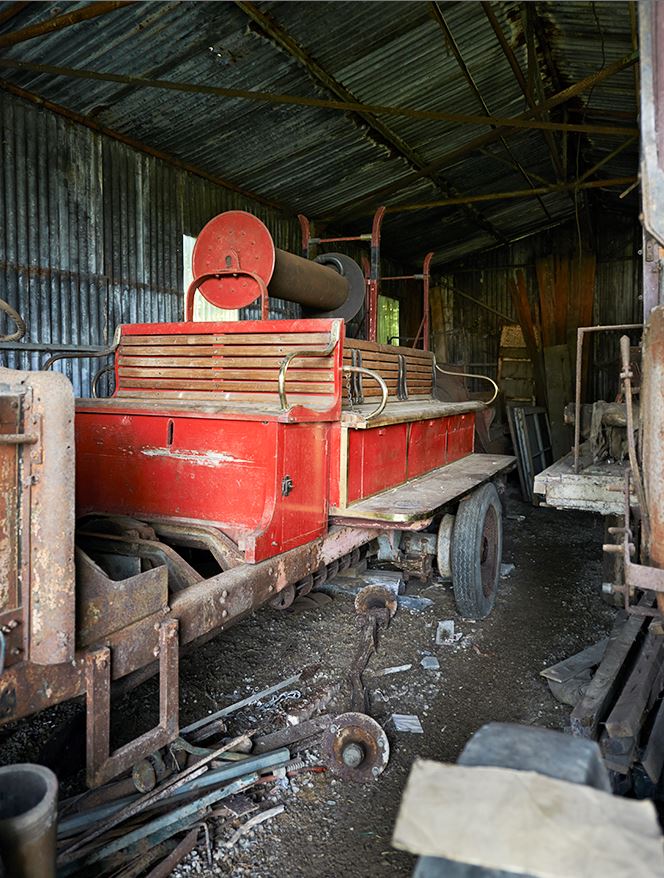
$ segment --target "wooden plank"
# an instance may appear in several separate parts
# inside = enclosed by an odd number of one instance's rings
[[[625,620],[618,618],[610,635],[604,656],[585,694],[573,710],[570,718],[572,734],[596,740],[600,723],[605,719],[624,675],[623,668],[628,657],[634,648],[635,642],[645,622],[645,618],[632,615]],[[644,595],[639,603],[651,607],[653,600],[652,596]]]
[[[564,421],[564,407],[573,399],[569,350],[565,343],[551,347],[544,347],[544,358],[547,388],[547,403],[554,461],[564,456],[572,446],[572,430]]]
[[[286,354],[298,352],[304,349],[298,344],[285,344],[268,346],[256,344],[248,344],[240,346],[231,346],[219,344],[211,346],[164,346],[160,345],[146,346],[137,346],[130,348],[120,347],[118,352],[120,356],[155,357],[166,356],[170,357],[175,356],[189,357],[194,356],[208,356],[212,357],[239,356],[245,357],[254,356],[279,356],[283,359]],[[318,350],[318,347],[311,346],[305,350]]]
[[[538,405],[543,405],[546,399],[546,387],[539,348],[526,288],[525,273],[521,270],[516,270],[514,279],[509,285],[514,305],[522,332],[528,355],[533,365],[535,384],[536,401]]]
[[[404,484],[351,504],[344,509],[330,509],[330,515],[338,519],[359,519],[379,521],[402,522],[416,521],[431,517],[440,507],[464,495],[501,472],[510,469],[514,463],[514,457],[502,455],[471,454]]]
[[[418,349],[401,346],[385,345],[367,341],[355,339],[346,339],[344,342],[344,349],[358,349],[362,351],[364,356],[364,352],[388,354],[392,356],[400,354],[407,355],[421,359],[431,361],[433,360],[433,354],[429,351],[423,351]]]
[[[608,643],[608,636],[576,654],[549,667],[540,672],[541,676],[559,683],[565,682],[588,668],[596,667],[601,661]]]
[[[556,345],[558,341],[556,333],[556,308],[554,284],[554,271],[553,256],[549,256],[536,261],[536,271],[538,283],[540,311],[541,317],[541,335],[543,348]]]
[[[604,762],[608,769],[623,775],[628,774],[637,756],[637,741],[633,738],[611,738],[605,730],[601,735],[599,742]]]
[[[277,392],[245,392],[241,393],[221,391],[215,392],[192,390],[161,389],[119,388],[116,397],[125,400],[168,400],[196,402],[205,400],[218,404],[227,401],[240,404],[246,401],[252,401],[261,402],[279,408],[279,397]],[[328,394],[318,395],[290,393],[288,397],[290,404],[294,401],[299,405],[308,406],[317,405],[326,411],[330,406],[331,400]]]
[[[146,379],[124,378],[121,383],[122,389],[136,388],[155,389],[206,390],[233,391],[274,392],[276,388],[276,378],[273,382],[265,381],[234,381],[222,379],[202,380],[189,379],[185,380],[152,378]],[[320,382],[311,382],[303,381],[297,383],[298,392],[328,393],[333,389],[333,385]]]
[[[651,622],[642,647],[628,678],[605,724],[607,733],[612,737],[637,737],[641,727],[654,681],[662,669],[664,661],[664,635],[659,622]]]
[[[651,780],[656,783],[660,780],[664,766],[664,701],[663,699],[658,708],[657,712],[645,750],[641,761],[646,772]]]
[[[342,413],[342,424],[351,427],[362,429],[391,424],[433,419],[485,410],[484,404],[478,401],[444,402],[432,399],[428,397],[421,400],[395,401],[390,402],[380,416],[367,422],[366,418],[376,406],[372,403],[367,405],[355,405],[353,409]]]
[[[566,344],[568,326],[568,313],[570,297],[570,261],[568,256],[556,256],[554,264],[554,278],[555,300],[556,305],[554,318],[556,327],[555,344]]]
[[[179,346],[173,346],[167,347],[159,346],[127,348],[121,345],[117,354],[119,358],[138,359],[143,359],[147,358],[154,359],[165,356],[173,359],[178,358],[185,360],[201,360],[211,358],[215,352],[214,346],[199,346],[195,347]]]
[[[301,346],[321,344],[325,346],[329,343],[330,337],[329,333],[274,333],[262,332],[254,333],[177,334],[129,335],[122,335],[122,344],[151,346],[156,344],[161,346],[174,345],[209,345],[213,344],[236,345],[253,344],[258,343],[266,345],[295,344]]]
[[[120,365],[119,370],[120,378],[155,378],[204,379],[225,380],[229,379],[244,380],[278,380],[278,369],[257,369],[199,368],[190,369],[182,368],[139,368],[127,367]],[[287,377],[288,384],[294,381],[309,380],[334,382],[334,373],[329,370],[298,369],[294,366],[288,370]]]

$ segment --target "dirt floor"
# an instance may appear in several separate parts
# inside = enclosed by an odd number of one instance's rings
[[[227,847],[237,823],[211,820],[213,865],[209,866],[203,845],[173,873],[178,876],[211,875],[258,878],[411,875],[415,858],[390,848],[390,838],[400,798],[412,762],[418,757],[454,762],[468,739],[481,725],[494,719],[565,730],[570,709],[554,701],[540,670],[596,641],[609,630],[615,612],[600,599],[602,524],[600,517],[534,508],[512,497],[508,505],[503,562],[515,564],[514,571],[502,580],[496,609],[487,621],[476,623],[459,619],[449,586],[411,582],[408,592],[432,599],[433,606],[418,613],[398,610],[364,676],[371,694],[371,714],[385,727],[391,746],[389,766],[375,782],[365,785],[343,783],[327,773],[307,774],[258,788],[262,808],[283,802],[285,811]],[[181,662],[181,725],[185,724],[312,665],[320,665],[314,681],[343,684],[330,709],[336,713],[349,709],[346,672],[359,641],[352,599],[340,595],[318,609],[277,611],[265,608]],[[66,795],[81,788],[83,707],[70,703],[0,730],[0,763],[40,760],[55,762]],[[153,679],[123,698],[116,711],[116,738],[129,737],[152,726],[156,712],[158,687]],[[230,734],[253,728],[270,730],[288,699],[277,706],[254,707],[236,715],[229,725]],[[395,733],[389,718],[392,713],[417,714],[424,733]],[[435,646],[437,621],[453,619],[461,638],[453,645]],[[376,670],[411,663],[411,670],[378,677]],[[436,655],[440,670],[424,670],[420,663],[425,655]],[[310,761],[318,762],[316,750],[311,750]]]

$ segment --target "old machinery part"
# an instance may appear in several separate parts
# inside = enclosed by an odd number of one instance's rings
[[[168,770],[161,754],[159,750],[140,760],[132,767],[132,781],[136,790],[142,793],[147,793],[154,789],[158,783],[167,776]]]
[[[4,312],[16,325],[16,330],[10,334],[0,335],[0,341],[5,342],[10,342],[17,341],[25,336],[27,329],[26,323],[18,312],[4,300],[0,298],[0,311]]]
[[[274,598],[270,602],[270,606],[279,610],[284,610],[291,606],[296,596],[296,589],[294,584],[289,584],[280,590]]]
[[[491,611],[495,603],[499,582],[502,553],[502,506],[494,483],[488,483],[475,490],[460,502],[455,520],[452,547],[452,577],[454,594],[459,612],[463,617],[477,620],[485,618]]]
[[[388,588],[380,585],[370,585],[361,589],[355,597],[354,602],[356,613],[361,614],[365,614],[370,613],[375,610],[388,610],[390,619],[395,615],[397,608],[397,598],[394,592]]]
[[[357,782],[368,782],[376,779],[384,770],[388,763],[390,750],[387,737],[381,726],[368,715],[356,712],[349,712],[337,716],[324,734],[322,741],[322,752],[327,765],[331,771],[342,779]]]
[[[72,385],[63,375],[2,369],[0,373],[0,473],[3,489],[0,493],[0,515],[3,537],[0,541],[0,565],[3,571],[4,588],[0,588],[0,625],[8,625],[6,668],[24,659],[41,666],[52,666],[73,661],[75,652],[74,489],[74,457],[73,438],[74,398]]]
[[[646,546],[650,546],[650,519],[648,506],[646,500],[640,466],[637,456],[635,440],[635,429],[632,390],[632,379],[633,375],[631,367],[630,348],[630,338],[624,334],[620,339],[621,363],[622,367],[620,375],[624,390],[626,407],[628,456],[634,485],[639,504],[643,531],[644,542]],[[664,599],[658,599],[660,611],[664,610]]]
[[[270,296],[298,303],[318,316],[343,317],[347,322],[356,315],[364,301],[365,283],[362,271],[353,260],[343,254],[327,254],[313,261],[276,248],[270,232],[258,217],[244,211],[228,211],[215,217],[206,224],[197,238],[192,257],[192,268],[195,281],[201,278],[198,288],[207,301],[218,307],[229,309],[242,308],[252,303],[266,287]]]
[[[450,375],[456,377],[466,377],[481,380],[489,382],[494,388],[493,396],[484,404],[487,406],[491,405],[496,399],[499,392],[499,388],[496,382],[491,378],[487,376],[479,374],[458,372],[444,369],[437,365],[434,358],[434,364],[435,370],[443,374]]]
[[[429,580],[433,572],[433,559],[436,555],[437,543],[436,533],[414,531],[404,533],[401,544],[401,550],[402,554],[400,564],[407,575],[411,575],[423,581]]]
[[[452,574],[451,556],[452,550],[452,538],[455,521],[455,516],[446,513],[442,518],[438,529],[436,551],[436,556],[439,574],[444,579],[452,579]]]
[[[13,878],[55,878],[58,781],[53,772],[45,767],[33,764],[17,764],[0,768],[0,860],[4,865],[7,875]]]
[[[330,267],[348,282],[348,291],[346,299],[338,307],[325,311],[312,313],[308,316],[322,318],[342,318],[347,324],[358,314],[364,303],[365,297],[365,278],[362,270],[355,260],[345,254],[335,253],[323,253],[314,259],[315,263]]]

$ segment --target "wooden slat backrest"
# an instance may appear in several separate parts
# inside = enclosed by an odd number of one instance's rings
[[[433,368],[434,358],[431,352],[411,348],[386,345],[360,340],[347,338],[344,342],[343,353],[343,365],[353,365],[353,351],[357,352],[356,363],[380,374],[387,384],[390,400],[398,398],[399,357],[403,356],[405,363],[408,398],[419,397],[431,397],[433,393]],[[377,383],[367,376],[362,380],[362,393],[365,398],[378,396],[382,393]],[[348,394],[344,392],[343,401],[345,406],[349,406]],[[357,363],[357,353],[361,358],[361,363]]]
[[[330,332],[232,333],[191,333],[165,334],[123,334],[116,356],[117,376],[116,397],[133,398],[178,398],[264,401],[271,404],[278,400],[278,373],[284,358],[290,353],[303,350],[324,350],[330,343]],[[293,359],[288,370],[286,384],[289,403],[325,408],[333,404],[335,396],[335,357],[333,353],[319,358]]]

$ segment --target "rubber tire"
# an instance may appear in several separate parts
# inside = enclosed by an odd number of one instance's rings
[[[478,619],[487,618],[494,606],[500,580],[500,568],[502,557],[503,531],[502,524],[502,507],[496,487],[490,482],[475,490],[459,504],[454,527],[452,546],[452,580],[455,599],[459,613],[463,618]],[[487,583],[489,590],[486,594],[482,582],[482,560],[484,527],[487,516],[495,518],[495,570]]]

